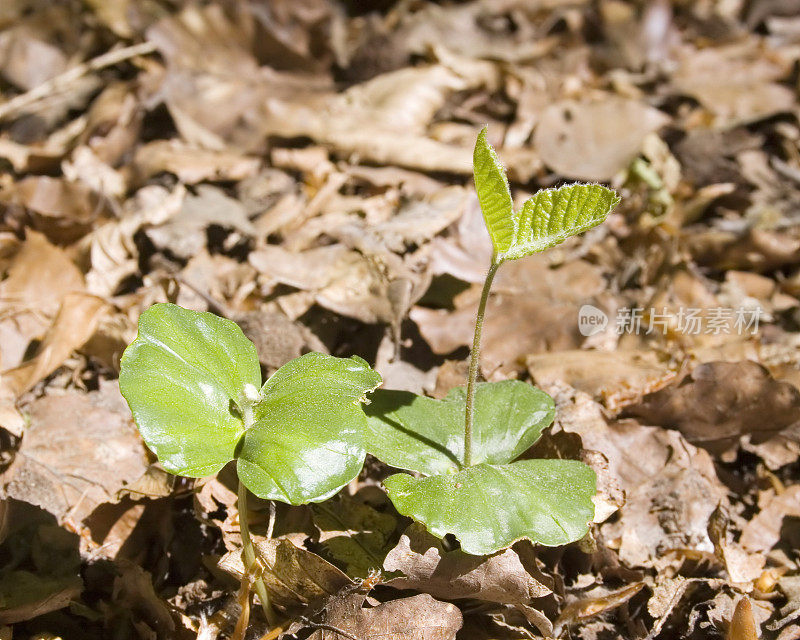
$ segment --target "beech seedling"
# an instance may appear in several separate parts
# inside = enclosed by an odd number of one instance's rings
[[[483,320],[493,278],[504,261],[518,259],[549,248],[602,222],[619,201],[614,191],[595,184],[576,184],[538,191],[515,213],[505,170],[486,138],[486,127],[478,135],[473,160],[476,190],[494,253],[479,301],[467,387],[454,389],[443,401],[398,391],[380,390],[373,393],[368,408],[368,451],[390,465],[417,473],[416,477],[402,472],[383,481],[389,496],[399,512],[425,524],[429,531],[440,537],[453,533],[467,554],[491,554],[524,538],[548,546],[567,544],[584,536],[594,513],[595,474],[586,464],[570,460],[516,460],[554,420],[554,402],[547,394],[521,381],[477,383]]]
[[[382,382],[380,376],[358,357],[340,358],[313,352],[290,361],[263,383],[256,347],[234,322],[206,312],[196,312],[171,304],[156,304],[140,315],[138,336],[126,349],[121,360],[120,389],[128,403],[142,437],[168,472],[191,477],[210,476],[235,459],[240,484],[238,501],[245,567],[250,574],[255,566],[255,554],[247,526],[247,489],[261,498],[295,504],[323,501],[357,476],[363,466],[366,419],[359,403]],[[268,619],[271,615],[264,583],[257,577],[254,584]]]

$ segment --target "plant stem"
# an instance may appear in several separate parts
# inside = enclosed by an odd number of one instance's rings
[[[502,262],[497,262],[493,259],[484,282],[477,314],[468,377],[465,413],[464,454],[463,460],[465,468],[472,465],[472,434],[474,418],[474,408],[475,388],[480,359],[480,350],[482,329],[486,305],[488,300],[490,290],[496,271]]]
[[[250,533],[248,520],[247,499],[247,489],[240,480],[238,488],[238,503],[240,530],[243,544],[242,559],[246,576],[253,576],[257,566],[255,550]],[[254,588],[259,598],[265,616],[270,627],[274,627],[277,622],[269,601],[269,597],[263,579],[259,574],[255,574],[254,581]]]

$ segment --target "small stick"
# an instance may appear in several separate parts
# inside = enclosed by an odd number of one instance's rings
[[[24,93],[0,105],[0,121],[7,118],[46,97],[64,90],[69,85],[88,73],[108,67],[137,56],[151,54],[157,49],[151,41],[138,44],[110,51],[84,63],[77,65]]]

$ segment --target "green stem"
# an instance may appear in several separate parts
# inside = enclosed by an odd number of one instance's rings
[[[481,336],[486,306],[491,286],[496,272],[502,262],[497,262],[493,261],[485,279],[478,308],[468,376],[465,418],[464,451],[464,467],[472,466],[472,436],[474,417],[474,408],[475,388],[480,359]]]
[[[247,489],[240,480],[238,488],[238,504],[240,528],[243,546],[242,555],[243,563],[246,576],[253,576],[257,566],[255,550],[250,533],[248,520],[247,499]],[[269,598],[263,578],[255,572],[254,583],[254,588],[259,598],[265,616],[270,627],[274,627],[277,622],[269,601]]]

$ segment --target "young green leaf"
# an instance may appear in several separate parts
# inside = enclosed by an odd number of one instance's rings
[[[516,219],[514,240],[505,256],[506,259],[518,259],[544,250],[603,222],[620,200],[614,191],[597,184],[573,184],[554,189],[542,190],[526,201]]]
[[[488,127],[484,127],[478,136],[473,155],[474,180],[479,201],[485,222],[491,238],[495,255],[504,254],[511,246],[514,236],[513,203],[505,171],[495,151],[486,139]]]
[[[401,391],[379,390],[372,394],[370,404],[363,408],[368,417],[369,435],[365,444],[368,451],[391,466],[431,475],[454,472],[462,468],[464,444],[465,389],[461,387],[452,390],[444,400],[438,400]],[[554,402],[550,396],[530,385],[520,381],[509,380],[495,383],[481,383],[477,385],[475,423],[473,438],[473,463],[505,464],[519,456],[538,439],[544,429],[551,424],[554,416]]]
[[[493,264],[498,264],[509,259],[517,259],[546,249],[587,230],[603,221],[618,203],[619,199],[614,191],[597,184],[574,184],[555,189],[541,190],[524,203],[521,211],[515,213],[505,171],[494,150],[486,139],[486,126],[478,135],[473,156],[474,179],[485,222],[494,246]]]
[[[309,353],[282,366],[263,386],[261,402],[254,407],[254,424],[245,434],[238,456],[237,469],[240,479],[256,496],[296,504],[321,501],[329,497],[359,474],[365,455],[363,444],[366,419],[360,404],[366,393],[375,389],[382,382],[380,377],[361,357],[339,358],[317,353]]]
[[[478,464],[453,474],[443,474],[417,479],[407,474],[397,474],[385,479],[384,484],[393,503],[399,512],[425,524],[430,532],[441,537],[451,532],[460,541],[462,550],[469,554],[484,555],[493,553],[512,544],[519,539],[526,538],[537,544],[556,546],[569,543],[584,536],[594,515],[593,497],[597,478],[591,468],[579,462],[570,460],[525,460],[505,465]]]
[[[208,313],[199,313],[170,304],[155,304],[140,316],[138,338],[123,352],[120,374],[120,388],[129,405],[144,441],[168,471],[191,477],[201,477],[213,474],[234,458],[236,446],[245,429],[241,415],[230,407],[237,406],[247,385],[258,390],[261,382],[261,371],[256,349],[234,322]]]

